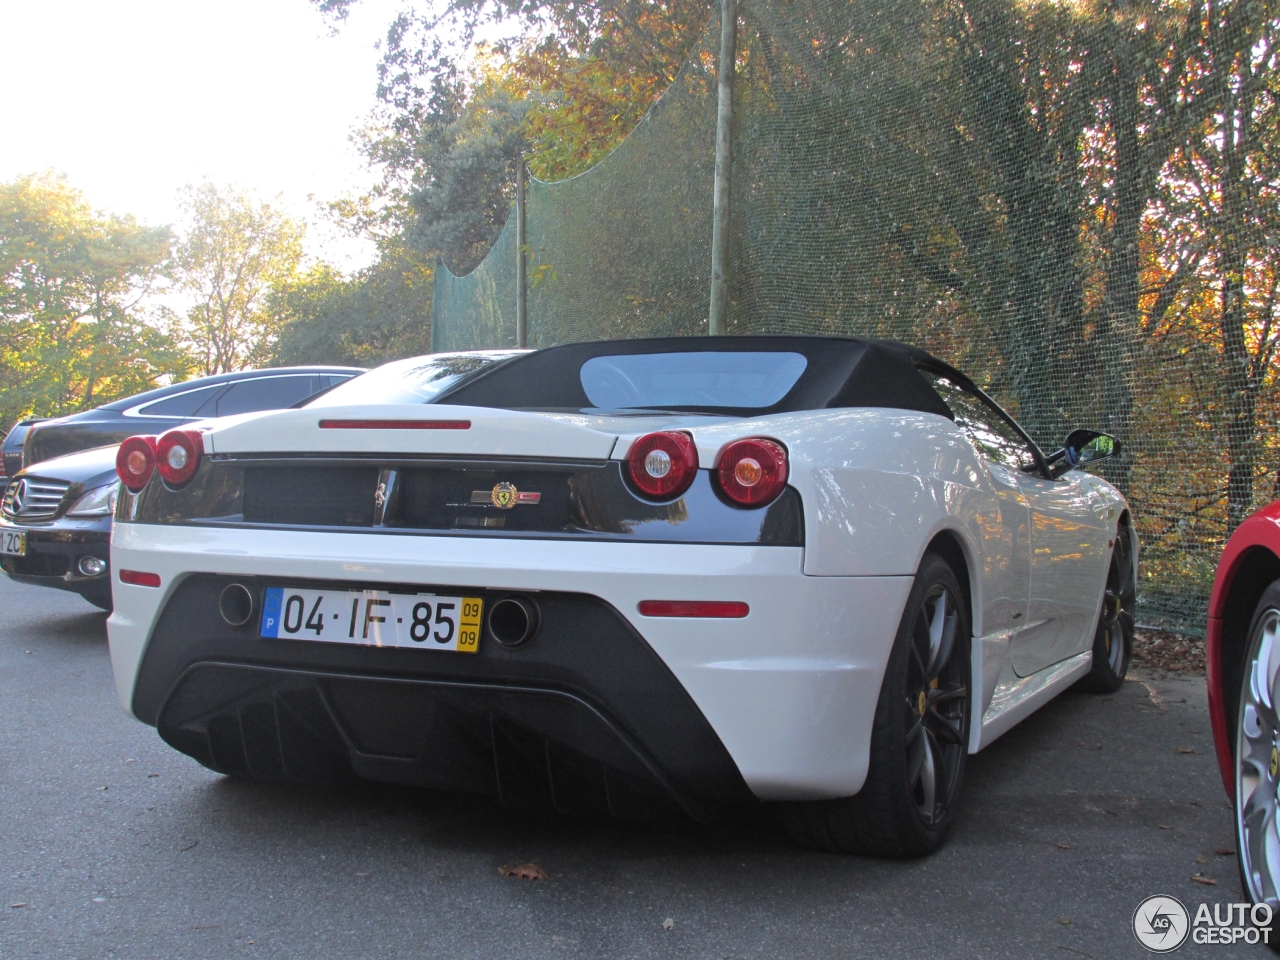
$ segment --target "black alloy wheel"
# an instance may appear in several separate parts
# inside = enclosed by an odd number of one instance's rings
[[[927,553],[915,580],[885,673],[872,732],[867,780],[858,796],[836,800],[789,804],[784,809],[784,819],[794,839],[814,848],[885,857],[912,858],[929,854],[940,848],[952,824],[967,762],[971,708],[970,629],[966,602],[954,572],[943,558]]]
[[[1084,676],[1078,685],[1081,690],[1092,693],[1112,693],[1119,689],[1125,679],[1131,660],[1135,628],[1136,586],[1131,535],[1128,526],[1122,523],[1117,530],[1093,646],[1093,662],[1089,673]]]

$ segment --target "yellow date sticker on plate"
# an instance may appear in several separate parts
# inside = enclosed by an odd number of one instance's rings
[[[458,631],[457,651],[462,652],[476,653],[478,649],[483,603],[483,599],[462,597]]]

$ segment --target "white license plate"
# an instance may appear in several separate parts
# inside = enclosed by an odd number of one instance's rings
[[[26,532],[0,531],[0,554],[18,556],[24,556],[26,551]]]
[[[481,598],[439,596],[431,594],[396,594],[373,590],[359,591],[328,591],[270,587],[265,590],[260,637],[474,653],[478,650],[483,603]]]

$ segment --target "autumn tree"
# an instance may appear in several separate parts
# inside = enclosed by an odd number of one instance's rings
[[[183,207],[188,221],[174,249],[171,266],[175,292],[193,301],[183,315],[173,317],[175,329],[198,359],[202,372],[207,375],[241,369],[265,362],[270,356],[282,319],[271,309],[270,295],[273,288],[291,283],[302,263],[304,227],[269,203],[255,199],[243,190],[206,183],[185,189]]]
[[[407,241],[424,257],[442,253],[454,272],[465,273],[478,263],[504,223],[511,206],[517,164],[523,159],[541,179],[562,179],[581,172],[616,147],[672,81],[709,19],[711,6],[700,0],[625,0],[605,5],[556,1],[514,5],[502,0],[452,0],[442,6],[411,6],[391,24],[379,69],[377,121],[364,136],[366,156],[384,175],[372,198],[396,213]],[[340,20],[356,0],[313,0],[321,11]],[[483,26],[488,40],[477,52],[477,39]]]
[[[153,387],[161,376],[183,376],[189,361],[170,339],[145,321],[141,305],[166,259],[170,241],[168,229],[147,227],[132,218],[94,212],[86,198],[60,177],[48,174],[22,177],[0,185],[0,418],[6,428],[16,417],[32,414],[50,416],[76,412]]]

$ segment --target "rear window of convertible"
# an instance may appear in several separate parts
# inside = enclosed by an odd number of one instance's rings
[[[457,385],[495,363],[521,355],[518,351],[491,351],[482,353],[435,354],[388,363],[344,383],[304,405],[309,408],[370,404],[413,404],[430,402],[446,390]]]
[[[796,384],[808,365],[807,357],[795,352],[700,351],[689,353],[655,353],[601,356],[587,360],[580,368],[579,375],[583,390],[593,407],[605,409],[652,408],[765,408],[777,404]]]

